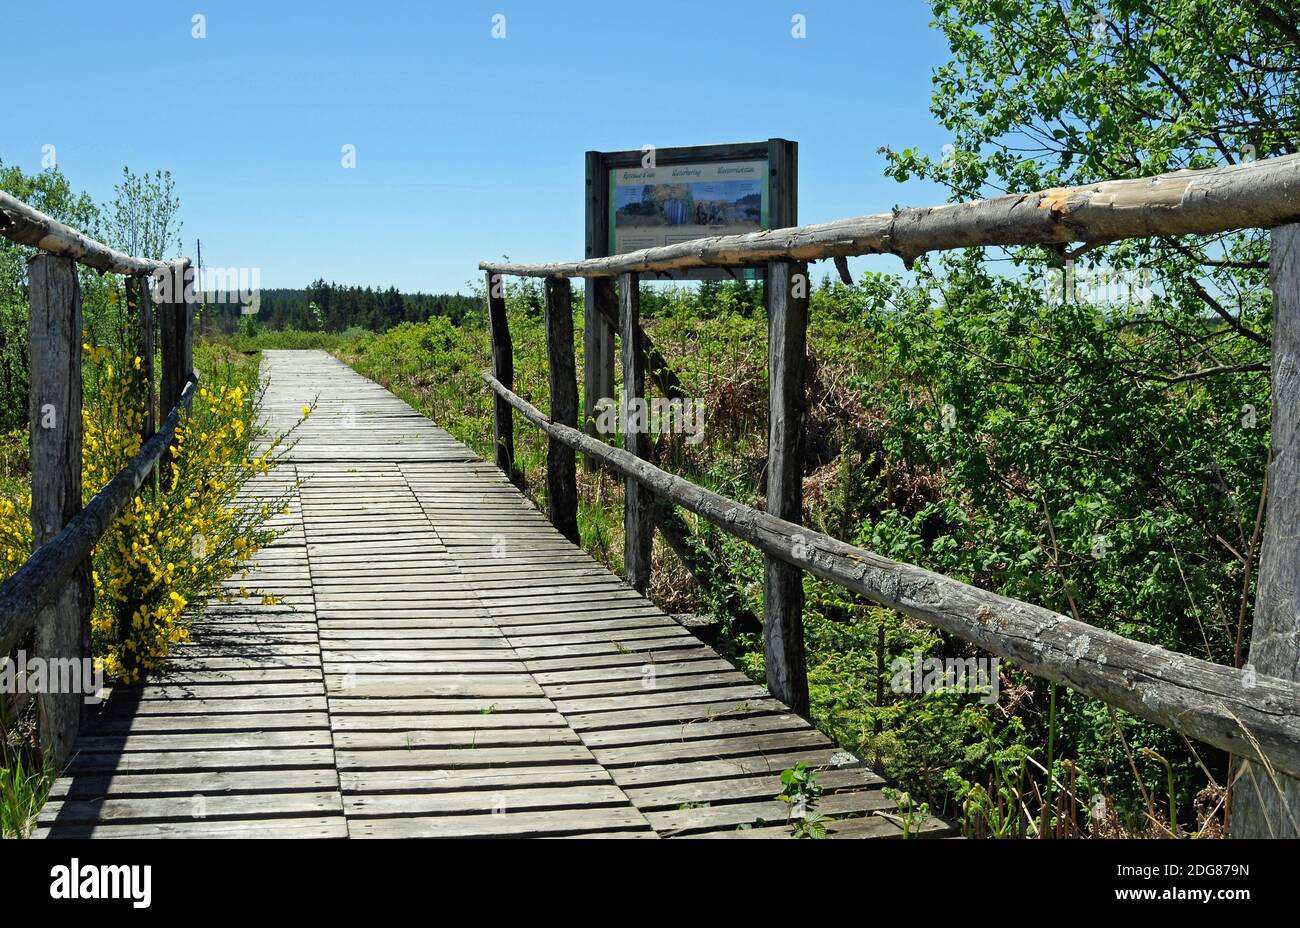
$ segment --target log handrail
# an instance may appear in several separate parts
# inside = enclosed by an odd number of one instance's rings
[[[1251,228],[1269,228],[1300,220],[1300,153],[1211,169],[1178,171],[1145,178],[1116,180],[923,208],[910,208],[825,223],[700,239],[606,257],[550,264],[479,263],[487,272],[530,277],[613,277],[623,273],[661,272],[714,266],[735,267],[780,260],[807,261],[881,253],[895,254],[909,264],[925,252],[980,246],[1103,244],[1131,238],[1218,233]]]
[[[72,518],[56,537],[36,550],[13,575],[0,584],[0,660],[35,624],[39,609],[49,604],[77,565],[89,555],[93,547],[140,487],[171,442],[182,414],[190,402],[199,381],[196,371],[186,383],[180,401],[171,409],[160,430],[149,439],[126,466],[94,496],[82,511]]]
[[[149,274],[169,267],[169,262],[131,256],[118,251],[62,223],[8,194],[0,190],[0,234],[16,243],[35,247],[52,254],[69,257],[86,266],[99,271],[131,275]]]
[[[491,389],[547,436],[586,455],[762,550],[765,554],[858,593],[880,605],[911,615],[1017,664],[1030,673],[1067,686],[1236,755],[1269,762],[1275,769],[1300,777],[1300,683],[1247,672],[1129,639],[1042,607],[996,594],[914,565],[898,562],[714,493],[569,426],[557,424],[486,371],[481,376]]]
[[[777,583],[792,564],[1010,659],[1028,671],[1230,752],[1243,760],[1236,772],[1247,784],[1234,801],[1233,835],[1300,834],[1300,678],[1293,645],[1298,604],[1292,547],[1278,538],[1294,538],[1300,519],[1289,452],[1296,440],[1291,418],[1274,415],[1268,505],[1269,543],[1264,546],[1256,601],[1266,606],[1245,667],[1239,670],[1134,641],[1032,604],[1011,600],[917,567],[892,561],[728,499],[661,471],[643,459],[546,417],[489,374],[484,375],[497,397],[545,432],[551,444],[567,445],[652,492],[662,506],[679,504],[764,551],[764,643],[770,690],[798,712],[806,706],[801,641],[800,585]],[[1063,187],[924,208],[909,208],[824,223],[699,239],[617,255],[550,264],[480,263],[497,295],[500,328],[504,328],[503,276],[588,279],[588,291],[618,276],[624,289],[638,285],[638,276],[709,267],[733,268],[766,265],[769,333],[769,405],[769,447],[782,472],[802,473],[801,442],[773,443],[786,430],[803,427],[797,364],[783,375],[771,362],[790,353],[808,319],[799,302],[807,299],[807,262],[831,258],[847,280],[847,256],[895,254],[908,266],[927,252],[982,246],[1046,246],[1068,261],[1092,247],[1129,239],[1271,229],[1271,284],[1274,300],[1271,376],[1275,409],[1300,405],[1300,379],[1295,376],[1300,288],[1300,153],[1221,167]],[[510,418],[498,414],[494,421],[498,448],[512,444]],[[612,316],[612,301],[596,289],[596,309]],[[625,534],[638,531],[626,494]],[[589,311],[586,327],[619,323]],[[647,351],[644,332],[633,332],[634,351]],[[608,352],[596,361],[609,368]],[[1292,486],[1276,492],[1278,479]]]

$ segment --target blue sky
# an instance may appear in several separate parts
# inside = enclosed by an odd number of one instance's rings
[[[882,175],[881,145],[939,153],[947,138],[929,112],[930,74],[947,53],[923,0],[709,3],[668,0],[645,5],[590,2],[240,2],[15,3],[6,10],[6,89],[0,160],[36,172],[44,144],[55,144],[59,165],[75,187],[107,200],[124,164],[135,170],[171,169],[180,195],[186,253],[201,238],[205,265],[261,267],[263,287],[302,286],[315,278],[424,291],[468,290],[484,258],[547,261],[582,257],[584,151],[790,138],[800,143],[800,220],[807,223],[944,200],[943,191],[921,181],[900,185]],[[900,261],[880,257],[857,260],[857,268],[900,270]],[[805,15],[807,38],[791,38],[791,16]],[[192,15],[206,16],[206,39],[192,38]],[[356,146],[356,169],[341,167],[343,145]],[[504,14],[506,38],[492,38],[492,16]]]

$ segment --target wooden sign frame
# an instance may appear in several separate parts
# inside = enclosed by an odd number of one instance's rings
[[[738,161],[764,161],[767,166],[767,211],[765,228],[787,228],[798,224],[798,143],[780,138],[773,138],[766,141],[655,149],[654,154],[655,167],[664,167]],[[641,167],[648,152],[639,149],[613,152],[587,151],[586,159],[586,258],[608,257],[612,252],[613,246],[610,218],[610,171]],[[716,268],[666,274],[669,279],[714,279],[734,276],[725,269]]]

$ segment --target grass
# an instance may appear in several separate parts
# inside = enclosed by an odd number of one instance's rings
[[[53,785],[54,773],[52,766],[47,760],[42,766],[33,768],[24,763],[23,752],[15,752],[5,765],[0,767],[0,838],[7,839],[28,837]]]

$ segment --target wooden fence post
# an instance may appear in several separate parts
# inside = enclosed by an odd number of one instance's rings
[[[148,278],[137,275],[125,277],[128,319],[134,321],[137,327],[137,346],[141,360],[141,373],[146,392],[144,419],[141,430],[142,444],[156,433],[156,415],[154,387],[154,358],[155,350],[154,317]]]
[[[179,401],[185,385],[192,374],[191,305],[186,299],[186,279],[189,275],[189,259],[179,259],[168,268],[169,280],[165,289],[166,299],[159,306],[159,337],[162,360],[159,399],[159,415],[163,419]],[[163,485],[170,486],[171,476],[170,471],[171,455],[170,450],[161,459],[159,468]]]
[[[651,452],[648,411],[645,407],[645,355],[640,336],[639,276],[634,273],[623,273],[619,281],[621,342],[623,369],[623,383],[622,412],[625,450],[641,459],[648,460]],[[625,477],[624,546],[625,580],[631,586],[643,594],[648,587],[651,573],[653,530],[653,493],[632,479]]]
[[[617,313],[617,300],[612,279],[603,277],[587,279],[584,300],[584,432],[595,439],[605,440],[596,427],[597,403],[602,400],[614,401],[614,329],[607,319]],[[596,467],[596,462],[589,456],[584,455],[584,468],[589,470]]]
[[[769,263],[766,288],[769,318],[769,449],[767,471],[767,512],[798,525],[802,520],[803,439],[804,435],[806,330],[808,321],[808,276],[806,263],[779,261]],[[804,600],[802,570],[764,555],[764,631],[766,678],[769,691],[799,715],[808,716],[809,703],[802,615]],[[799,545],[804,540],[796,534],[792,543]]]
[[[1300,440],[1300,276],[1300,225],[1292,224],[1272,230],[1270,268],[1273,297],[1271,467],[1268,475],[1267,522],[1261,552],[1247,674],[1272,676],[1293,681],[1300,680]],[[1233,791],[1230,831],[1233,837],[1300,837],[1300,779],[1269,771],[1258,763],[1243,760]]]
[[[489,330],[492,353],[493,377],[513,390],[513,347],[508,324],[503,275],[487,272],[486,277]],[[513,409],[500,397],[494,395],[494,440],[496,464],[510,480],[518,486],[521,482],[514,463]]]
[[[155,403],[153,381],[153,367],[155,344],[152,305],[148,278],[136,274],[125,277],[127,323],[135,328],[135,348],[141,360],[140,369],[144,398],[144,412],[140,436],[142,445],[156,433]],[[125,646],[134,632],[130,617],[139,602],[132,601],[119,605],[117,636],[119,644],[119,660],[125,674],[136,669],[137,653]],[[152,469],[142,486],[142,491],[153,490],[156,469]]]
[[[73,259],[40,253],[29,260],[30,453],[32,480],[31,517],[34,549],[50,541],[82,508],[82,376],[82,315],[77,269]],[[60,684],[38,696],[42,748],[58,767],[66,760],[80,725],[86,693],[71,684],[74,673],[82,683],[82,662],[90,657],[90,619],[94,594],[88,557],[52,603],[42,608],[36,620],[35,655],[47,662],[47,680],[59,679]]]
[[[545,280],[545,318],[546,322],[550,395],[550,417],[553,422],[577,428],[577,390],[570,280],[548,276]],[[567,538],[575,544],[579,543],[575,454],[573,449],[553,439],[549,439],[547,453],[547,488],[549,513],[552,524]]]

